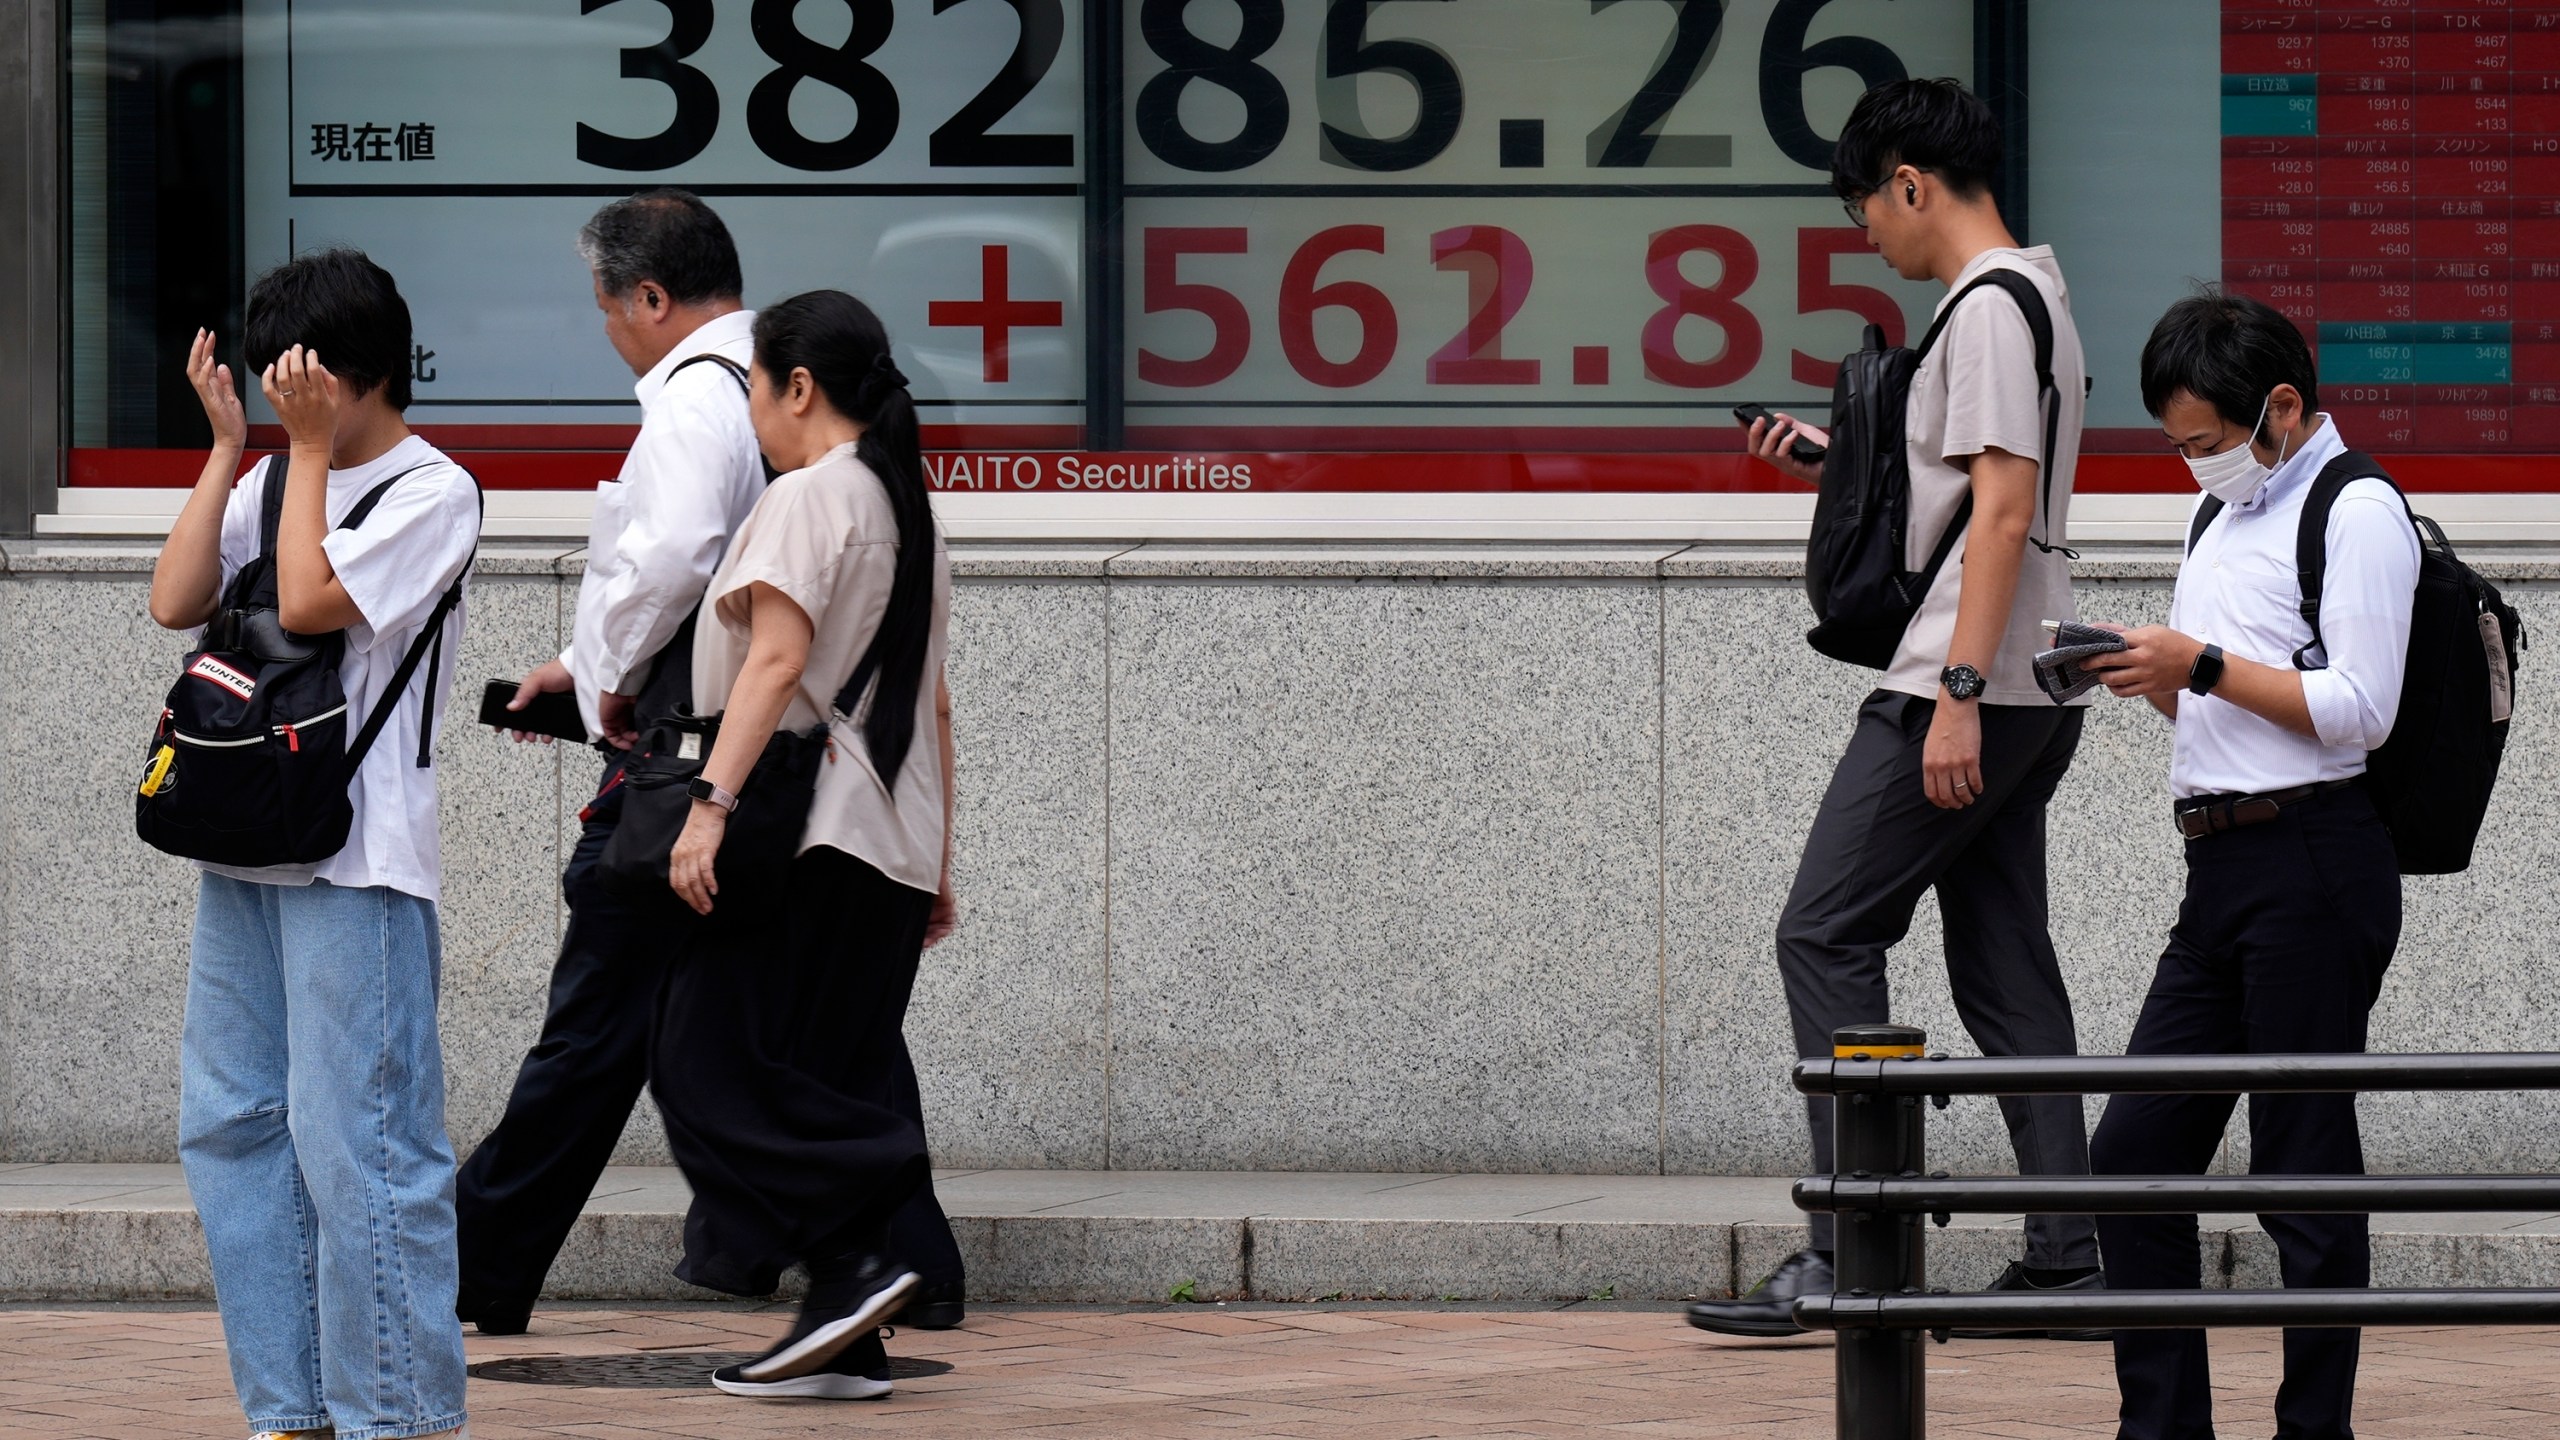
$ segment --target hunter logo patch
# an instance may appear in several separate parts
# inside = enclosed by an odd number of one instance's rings
[[[200,657],[189,669],[187,673],[215,684],[244,699],[252,698],[255,687],[255,679],[224,664],[210,654]]]

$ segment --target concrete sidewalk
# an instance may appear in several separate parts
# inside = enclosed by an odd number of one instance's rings
[[[744,1401],[708,1389],[707,1372],[764,1350],[790,1321],[782,1306],[565,1306],[538,1314],[532,1334],[504,1339],[469,1335],[471,1433],[479,1440],[793,1440],[877,1433],[936,1440],[1191,1440],[1206,1436],[1381,1440],[1830,1440],[1834,1435],[1832,1350],[1826,1340],[1731,1341],[1690,1330],[1663,1307],[1571,1306],[1194,1305],[978,1308],[959,1332],[902,1332],[889,1342],[897,1392],[884,1402]],[[242,1433],[217,1318],[208,1307],[0,1308],[0,1434],[56,1440],[230,1440]],[[2560,1331],[2366,1330],[2354,1420],[2363,1440],[2520,1440],[2551,1435],[2560,1405]],[[2116,1434],[2117,1393],[2107,1345],[1960,1340],[1926,1349],[1929,1432],[1940,1440],[2106,1440]],[[2276,1331],[2229,1331],[2214,1336],[2215,1404],[2223,1435],[2266,1435],[2281,1359]]]
[[[968,1261],[971,1298],[981,1301],[1104,1303],[1162,1301],[1184,1284],[1200,1299],[1671,1300],[1747,1286],[1805,1238],[1784,1179],[1718,1177],[1022,1171],[940,1171],[936,1183]],[[0,1167],[0,1300],[206,1299],[211,1293],[199,1227],[176,1165],[23,1164]],[[673,1169],[619,1168],[607,1171],[551,1277],[552,1299],[644,1301],[707,1298],[671,1278],[688,1191]],[[2560,1215],[2376,1216],[2375,1283],[2382,1286],[2560,1285]],[[1929,1235],[1931,1281],[1957,1290],[1986,1285],[2018,1251],[2016,1217],[1969,1217]],[[2271,1242],[2248,1216],[2204,1218],[2202,1260],[2208,1287],[2257,1288],[2279,1285]]]

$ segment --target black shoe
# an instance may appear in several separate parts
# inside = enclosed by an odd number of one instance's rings
[[[965,1320],[965,1298],[962,1284],[956,1283],[922,1285],[906,1309],[904,1323],[916,1329],[929,1330],[950,1330],[959,1328]]]
[[[815,1398],[845,1400],[887,1399],[893,1389],[888,1358],[878,1330],[855,1339],[824,1368],[813,1373],[785,1379],[754,1382],[743,1377],[744,1365],[721,1367],[712,1375],[713,1386],[726,1393],[754,1398]]]
[[[2106,1288],[2102,1274],[2095,1271],[2073,1280],[2056,1285],[2037,1284],[2030,1276],[2024,1262],[2012,1262],[1986,1293],[2076,1293],[2103,1292]],[[1971,1339],[2046,1339],[2076,1341],[2110,1341],[2114,1334],[2107,1330],[1959,1330],[1951,1331],[1953,1337]]]
[[[480,1334],[491,1336],[512,1336],[526,1333],[534,1302],[530,1300],[503,1300],[484,1297],[467,1290],[458,1291],[455,1311],[461,1322],[475,1324]]]
[[[1687,1321],[1695,1327],[1724,1334],[1757,1337],[1783,1337],[1808,1333],[1793,1319],[1793,1303],[1802,1296],[1834,1293],[1835,1283],[1832,1263],[1808,1248],[1790,1256],[1742,1298],[1726,1301],[1702,1301],[1688,1306]]]
[[[849,1347],[899,1313],[922,1282],[916,1273],[879,1255],[861,1255],[813,1265],[809,1289],[790,1334],[768,1354],[737,1368],[740,1381],[763,1383],[817,1374]]]

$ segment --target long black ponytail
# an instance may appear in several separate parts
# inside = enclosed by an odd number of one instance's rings
[[[885,327],[869,306],[845,292],[821,289],[760,309],[753,328],[757,362],[778,390],[797,369],[806,369],[828,403],[864,428],[856,453],[886,488],[899,533],[891,595],[877,632],[858,663],[849,690],[858,696],[871,685],[861,729],[876,772],[891,792],[913,741],[917,703],[930,638],[936,535],[926,484],[915,407],[904,376],[894,364]]]

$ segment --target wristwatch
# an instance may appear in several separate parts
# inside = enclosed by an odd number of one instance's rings
[[[734,812],[739,802],[735,794],[713,783],[705,777],[697,775],[688,784],[688,793],[694,800],[707,802],[726,812]]]
[[[2222,678],[2225,668],[2224,652],[2218,645],[2206,644],[2192,666],[2187,687],[2191,693],[2200,696],[2209,694]]]
[[[1958,701],[1970,701],[1978,699],[1986,690],[1986,681],[1979,671],[1969,665],[1959,664],[1947,667],[1942,671],[1941,682],[1950,697]]]

